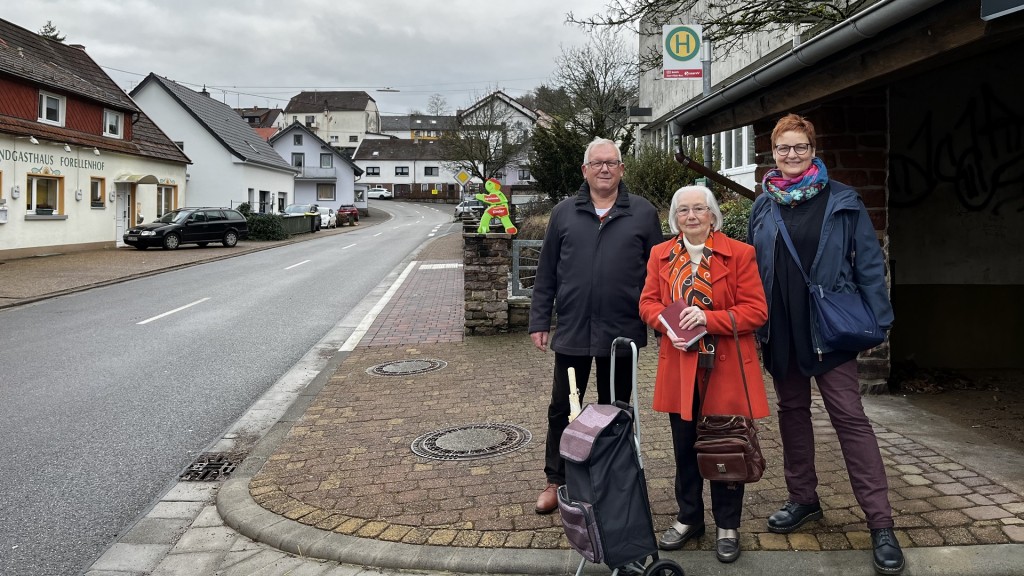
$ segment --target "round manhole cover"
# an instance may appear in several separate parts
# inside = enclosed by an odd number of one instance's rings
[[[528,444],[532,437],[529,431],[518,426],[507,424],[472,424],[439,430],[421,436],[414,440],[411,446],[413,453],[422,457],[439,460],[469,460],[496,456],[517,450]]]
[[[386,376],[399,376],[419,374],[441,369],[447,366],[446,362],[440,360],[428,359],[415,359],[411,360],[402,360],[383,363],[368,368],[366,372],[373,375]]]

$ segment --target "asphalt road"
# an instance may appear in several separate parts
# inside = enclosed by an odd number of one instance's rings
[[[147,511],[191,462],[222,435],[262,393],[355,308],[366,305],[364,298],[434,232],[453,226],[449,206],[431,207],[396,203],[388,207],[395,217],[379,225],[205,264],[70,295],[0,312],[0,503],[0,574],[36,575],[75,574],[90,564],[136,518]]]

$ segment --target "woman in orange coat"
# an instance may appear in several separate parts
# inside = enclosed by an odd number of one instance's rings
[[[704,414],[741,414],[760,419],[770,414],[753,334],[767,320],[767,306],[752,246],[727,237],[721,230],[722,214],[711,191],[702,185],[679,188],[671,200],[669,224],[676,237],[653,248],[648,262],[646,281],[640,300],[641,318],[661,335],[653,409],[669,413],[676,464],[675,491],[678,507],[677,522],[659,538],[659,547],[668,551],[680,548],[690,539],[704,534],[703,480],[698,471],[695,447],[696,423],[702,410]],[[720,562],[734,562],[740,554],[738,527],[740,523],[744,486],[711,481],[712,510],[717,529],[716,556]],[[703,325],[708,333],[687,350],[685,339],[668,335],[659,317],[668,305],[682,298],[688,305],[667,321],[678,324],[683,331]],[[729,312],[735,317],[750,400],[749,410]]]

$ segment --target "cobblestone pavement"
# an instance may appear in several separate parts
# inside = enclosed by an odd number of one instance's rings
[[[543,484],[543,444],[553,356],[536,350],[525,333],[463,338],[461,238],[454,234],[434,241],[418,255],[405,280],[354,349],[344,358],[286,432],[265,442],[245,463],[249,470],[223,485],[181,484],[183,493],[166,496],[156,512],[166,522],[137,527],[89,572],[90,576],[137,574],[251,574],[258,565],[261,574],[357,574],[366,570],[308,558],[317,557],[386,568],[491,573],[512,565],[514,573],[572,573],[576,561],[568,549],[558,515],[535,515],[533,504]],[[886,466],[898,535],[908,552],[908,574],[1010,574],[1004,559],[1020,559],[1024,537],[1024,461],[1019,453],[993,453],[966,430],[945,443],[919,431],[920,414],[907,413],[874,422]],[[738,574],[762,574],[769,565],[829,574],[848,557],[855,573],[870,573],[869,535],[850,487],[835,435],[817,395],[813,408],[823,519],[787,536],[767,533],[764,520],[787,498],[775,416],[760,421],[761,441],[769,466],[762,481],[748,486],[740,532],[744,556],[729,569]],[[665,415],[649,410],[657,350],[651,346],[640,353],[639,380],[643,452],[655,526],[660,532],[673,522],[671,442]],[[425,433],[483,423],[517,426],[533,434],[527,445],[501,456],[466,460],[432,460],[414,454],[409,445]],[[706,536],[667,556],[704,573],[721,573],[709,553],[714,538]],[[375,375],[370,369],[390,362],[437,360],[440,368],[407,375]],[[147,548],[147,530],[184,534],[174,545],[153,546],[148,564],[137,559]],[[885,400],[867,397],[870,415],[889,405]],[[504,550],[518,560],[504,564],[493,559]],[[131,567],[118,562],[133,554],[137,560]]]

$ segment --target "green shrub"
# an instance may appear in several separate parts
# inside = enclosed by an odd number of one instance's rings
[[[241,214],[247,218],[252,214],[251,205],[247,202],[245,202],[239,205],[238,205],[237,209]]]
[[[731,238],[745,242],[747,242],[747,234],[750,212],[752,205],[752,201],[743,197],[734,198],[721,203],[720,207],[723,217],[723,223],[722,228],[723,232]]]
[[[275,241],[288,239],[289,235],[285,232],[282,222],[282,216],[275,214],[255,214],[250,212],[246,216],[248,223],[249,233],[248,238],[251,240]]]

